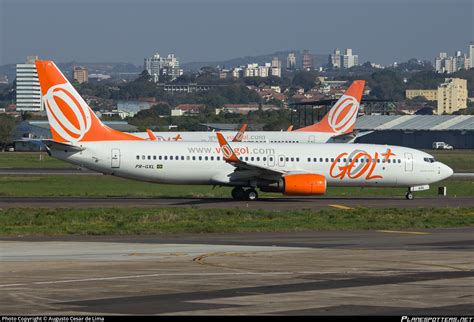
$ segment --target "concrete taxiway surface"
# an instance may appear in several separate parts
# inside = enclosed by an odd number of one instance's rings
[[[207,208],[222,208],[237,207],[249,209],[287,210],[302,209],[318,209],[329,208],[350,209],[359,207],[378,208],[414,208],[423,207],[434,208],[457,207],[474,207],[474,197],[436,197],[428,198],[416,197],[412,201],[406,200],[403,196],[395,197],[324,197],[301,198],[297,197],[262,198],[256,201],[238,201],[228,198],[123,198],[115,197],[101,198],[79,197],[0,197],[0,208],[19,207],[76,208],[107,207],[174,207],[179,206],[184,207],[189,206]]]
[[[474,228],[415,231],[379,231],[292,233],[214,234],[161,236],[80,237],[76,236],[41,238],[4,238],[0,243],[1,264],[0,277],[0,313],[5,314],[272,314],[289,314],[294,315],[319,314],[474,315]]]

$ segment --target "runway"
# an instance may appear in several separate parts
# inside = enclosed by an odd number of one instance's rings
[[[269,315],[374,315],[474,315],[473,297],[474,287],[474,261],[472,254],[474,243],[474,228],[407,231],[304,232],[284,233],[216,234],[154,236],[117,236],[111,237],[85,236],[4,238],[0,243],[2,268],[0,272],[0,313],[9,315],[24,314],[79,314],[98,315],[102,314],[229,315],[254,314]]]
[[[313,209],[317,210],[328,208],[351,209],[359,207],[378,208],[416,208],[420,207],[435,208],[458,207],[474,207],[474,197],[417,197],[413,200],[406,200],[403,196],[395,197],[310,197],[306,198],[294,197],[262,198],[256,201],[236,201],[230,198],[128,198],[112,197],[104,198],[82,197],[0,197],[0,208],[23,207],[66,208],[119,207],[189,207],[212,208],[231,208],[236,207],[250,209],[285,210],[304,209]]]

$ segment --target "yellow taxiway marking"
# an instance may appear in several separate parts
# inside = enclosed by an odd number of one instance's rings
[[[388,233],[405,234],[423,235],[427,235],[431,233],[423,232],[419,232],[403,231],[399,231],[383,230],[379,230],[376,232]]]
[[[334,204],[329,204],[329,206],[340,209],[349,210],[353,210],[354,208],[342,205]]]

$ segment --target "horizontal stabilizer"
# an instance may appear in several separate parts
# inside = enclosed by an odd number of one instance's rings
[[[71,144],[67,143],[60,142],[52,140],[40,140],[51,150],[62,150],[73,151],[77,152],[85,150],[85,148],[84,147]]]

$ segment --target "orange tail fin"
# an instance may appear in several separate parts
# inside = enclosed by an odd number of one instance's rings
[[[52,61],[48,61],[36,60],[36,66],[45,108],[47,113],[53,140],[60,142],[104,141],[127,140],[144,140],[135,136],[114,130],[104,125]]]
[[[306,132],[328,132],[338,134],[342,134],[351,133],[354,129],[355,124],[365,83],[365,80],[355,80],[340,99],[336,103],[329,111],[320,122],[312,125],[295,130],[295,131]]]

